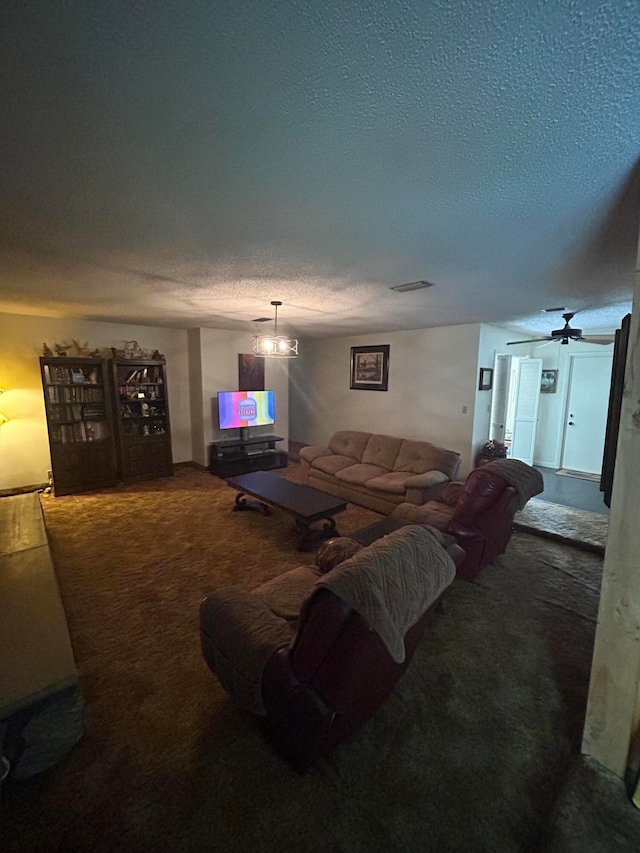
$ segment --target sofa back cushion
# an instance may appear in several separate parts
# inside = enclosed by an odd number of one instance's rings
[[[392,471],[394,467],[403,439],[385,435],[376,434],[372,434],[367,443],[362,456],[362,463],[373,465],[384,468],[388,471]]]
[[[405,471],[417,474],[421,474],[431,470],[438,470],[447,475],[450,479],[454,479],[460,464],[460,457],[458,453],[441,448],[427,442],[404,440],[399,451],[395,466],[395,471]]]
[[[335,432],[331,438],[329,443],[329,447],[335,454],[350,457],[359,462],[362,461],[363,453],[371,434],[366,432],[346,430]]]

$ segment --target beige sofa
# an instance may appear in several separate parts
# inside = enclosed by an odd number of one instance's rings
[[[437,447],[428,442],[411,440],[359,431],[338,431],[332,436],[328,447],[306,446],[300,450],[300,460],[305,480],[309,485],[382,513],[389,514],[400,504],[405,502],[420,505],[436,497],[442,484],[455,478],[460,464],[460,455],[456,452]]]

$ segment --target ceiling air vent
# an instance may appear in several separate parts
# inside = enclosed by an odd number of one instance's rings
[[[418,290],[434,286],[433,283],[429,282],[425,280],[421,280],[413,282],[394,286],[393,285],[390,289],[397,292],[406,292]]]
[[[260,317],[262,318],[257,318],[251,321],[252,322],[257,322],[261,323],[263,322],[267,322],[272,318],[264,317]]]

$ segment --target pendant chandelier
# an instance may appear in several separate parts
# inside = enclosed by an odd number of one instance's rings
[[[275,309],[275,320],[274,335],[257,335],[253,337],[252,344],[252,350],[255,355],[260,357],[279,358],[294,358],[298,356],[298,340],[294,338],[289,338],[278,334],[277,329],[277,315],[278,307],[282,305],[282,301],[270,301]]]

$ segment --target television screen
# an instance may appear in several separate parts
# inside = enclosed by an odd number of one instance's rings
[[[271,425],[275,423],[275,406],[274,391],[251,391],[217,392],[218,405],[219,425],[221,429],[242,428],[246,427]]]

